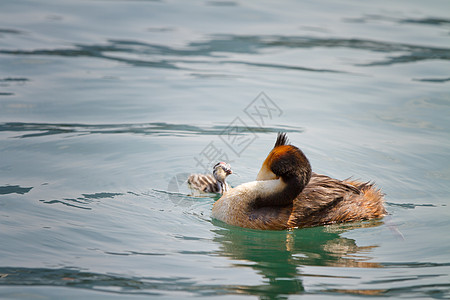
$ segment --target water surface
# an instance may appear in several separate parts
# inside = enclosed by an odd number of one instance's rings
[[[450,229],[449,191],[450,175],[450,92],[450,25],[448,1],[406,1],[365,3],[358,1],[190,1],[91,1],[13,0],[0,3],[0,256],[0,298],[13,299],[48,298],[187,298],[252,298],[271,299],[375,297],[444,299],[450,297],[450,240],[446,234]],[[349,177],[375,181],[386,195],[388,216],[382,220],[278,232],[249,230],[230,226],[211,219],[211,209],[217,195],[192,196],[183,181],[190,172],[206,172],[217,159],[229,160],[236,174],[228,178],[232,185],[254,180],[262,162],[273,145],[278,131],[286,131],[291,141],[306,153],[315,171],[342,179]]]

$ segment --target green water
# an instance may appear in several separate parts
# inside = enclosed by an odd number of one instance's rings
[[[0,2],[0,299],[118,299],[149,298],[172,299],[201,297],[219,299],[249,298],[276,299],[387,298],[442,299],[450,297],[450,211],[449,207],[450,159],[450,22],[448,1],[340,1],[111,1],[35,1],[9,0]],[[273,144],[278,131],[286,131],[291,142],[305,151],[315,171],[342,179],[349,177],[375,181],[386,195],[388,216],[382,220],[278,232],[250,230],[229,226],[211,218],[211,208],[217,197],[211,195],[191,196],[184,180],[190,172],[207,172],[218,159],[230,161],[235,174],[228,178],[232,186],[253,180]]]

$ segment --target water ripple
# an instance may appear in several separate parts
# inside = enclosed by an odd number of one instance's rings
[[[14,78],[9,77],[5,78],[0,78],[0,82],[25,82],[30,80],[26,78]]]
[[[229,125],[216,125],[208,127],[183,124],[173,124],[161,122],[132,124],[99,124],[95,125],[83,124],[62,124],[40,123],[27,123],[11,122],[9,123],[0,123],[0,132],[7,132],[24,133],[14,136],[14,138],[28,138],[62,134],[73,134],[77,135],[92,134],[124,134],[122,133],[149,135],[206,135],[218,135],[223,134]],[[282,131],[289,132],[303,132],[301,128],[289,126],[281,126],[277,127],[239,127],[236,132],[243,133],[251,132],[268,133],[274,133]]]
[[[0,269],[0,285],[39,286],[65,286],[75,288],[80,288],[111,293],[122,294],[160,295],[166,292],[177,291],[185,292],[200,296],[221,295],[226,292],[228,293],[239,294],[249,287],[233,285],[213,285],[201,284],[190,278],[184,277],[129,277],[111,274],[105,274],[82,271],[74,268],[48,269],[46,268],[14,268],[4,267]]]
[[[381,21],[385,21],[398,24],[413,24],[422,25],[441,26],[439,27],[446,26],[450,26],[450,19],[440,18],[435,17],[417,18],[404,18],[406,19],[401,18],[383,15],[375,14],[365,14],[364,16],[355,18],[344,18],[344,21],[352,23],[365,23]]]
[[[96,273],[68,267],[55,269],[45,268],[32,268],[0,267],[0,286],[54,286],[77,288],[116,294],[129,295],[135,294],[146,295],[160,295],[170,292],[182,292],[198,296],[208,296],[228,294],[241,295],[253,295],[260,296],[267,295],[268,288],[272,295],[283,295],[290,294],[284,289],[296,286],[295,294],[303,293],[305,289],[302,285],[301,277],[291,280],[283,279],[281,285],[276,288],[271,288],[264,285],[245,285],[203,284],[188,277],[142,277],[111,274]],[[321,293],[336,293],[348,295],[397,296],[404,295],[405,291],[424,297],[432,294],[438,298],[448,295],[450,288],[450,284],[439,282],[432,284],[416,282],[425,278],[421,276],[413,278],[404,278],[404,282],[409,282],[409,279],[413,279],[412,283],[397,287],[364,289],[363,287],[356,289],[336,288],[322,289]],[[433,275],[427,277],[439,277],[439,275]],[[344,276],[341,278],[349,278]]]
[[[405,19],[400,21],[400,23],[422,24],[428,25],[439,26],[445,26],[443,25],[449,26],[450,24],[450,19],[438,18],[419,18],[417,19]]]
[[[124,195],[121,193],[117,193],[99,192],[101,193],[89,194],[82,194],[83,197],[73,198],[65,198],[61,200],[56,199],[52,200],[38,200],[46,204],[60,204],[71,207],[87,210],[91,210],[93,209],[89,206],[94,200],[103,199],[111,199],[117,196]]]
[[[389,206],[394,206],[409,209],[414,209],[417,207],[437,207],[436,205],[430,204],[423,204],[405,203],[397,203],[387,202],[386,204]]]
[[[13,34],[17,35],[19,34],[23,34],[23,32],[19,30],[6,28],[0,28],[0,35],[3,34]]]
[[[16,193],[17,194],[22,194],[22,195],[27,193],[34,187],[22,187],[18,185],[8,185],[6,186],[0,186],[0,195]]]
[[[181,69],[178,63],[189,64],[198,64],[199,60],[190,60],[186,58],[193,57],[226,58],[230,54],[240,53],[251,54],[256,54],[267,48],[277,47],[301,49],[320,48],[340,49],[344,48],[391,54],[383,60],[379,60],[357,65],[365,67],[369,66],[390,65],[428,60],[450,60],[450,48],[433,47],[356,38],[349,39],[345,38],[323,38],[303,36],[257,35],[222,35],[211,35],[207,40],[190,42],[183,49],[179,49],[165,45],[129,40],[110,40],[103,44],[88,45],[84,44],[76,44],[72,48],[56,49],[14,50],[0,49],[0,54],[21,55],[37,55],[73,57],[92,57],[121,62],[136,66],[154,68]],[[292,69],[302,71],[343,72],[339,70],[317,69],[298,66],[282,65],[263,62],[239,61],[226,59],[218,63],[233,63],[270,68]],[[415,20],[415,22],[421,22],[447,24],[445,20],[427,20]],[[136,54],[139,58],[130,58],[128,54]],[[406,20],[403,22],[413,22],[414,20]]]
[[[415,79],[412,80],[416,81],[424,82],[437,83],[443,83],[448,82],[450,81],[450,77],[446,77],[448,78],[429,78]]]

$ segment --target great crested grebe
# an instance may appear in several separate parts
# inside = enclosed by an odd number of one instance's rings
[[[230,189],[229,185],[226,181],[227,176],[233,173],[229,164],[224,162],[218,162],[213,168],[213,174],[192,174],[189,176],[187,181],[190,188],[203,192],[212,193],[220,193],[222,194]]]
[[[313,173],[309,161],[301,150],[294,146],[289,144],[285,133],[279,133],[274,147],[265,160],[257,176],[256,181],[245,183],[227,191],[214,205],[212,209],[212,217],[232,225],[256,229],[275,230],[302,227],[309,227],[337,223],[371,219],[383,217],[386,213],[383,203],[383,194],[370,183],[359,182],[354,180],[339,180]]]

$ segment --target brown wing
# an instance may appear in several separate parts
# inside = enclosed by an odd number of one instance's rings
[[[313,173],[310,182],[294,201],[294,206],[288,223],[289,227],[306,227],[343,222],[362,220],[382,217],[385,213],[381,191],[375,189],[372,184],[345,180],[343,181],[331,178],[327,176]]]
[[[212,175],[208,174],[193,174],[188,177],[188,183],[191,189],[199,190],[200,191],[210,193],[218,193],[220,189],[217,183],[217,181]]]

